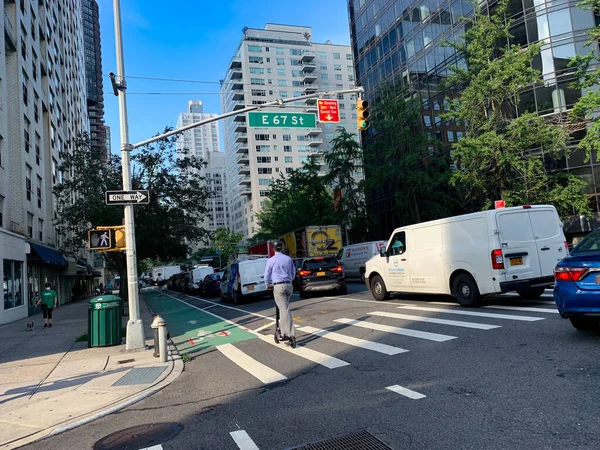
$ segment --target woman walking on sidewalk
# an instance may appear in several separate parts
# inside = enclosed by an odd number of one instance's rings
[[[57,295],[56,291],[52,290],[50,283],[45,283],[45,290],[41,294],[36,306],[42,304],[43,316],[45,322],[44,327],[52,327],[52,315],[53,311],[58,305]]]

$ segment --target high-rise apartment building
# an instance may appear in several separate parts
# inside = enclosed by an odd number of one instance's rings
[[[83,0],[82,5],[84,38],[85,52],[85,70],[88,114],[89,118],[89,131],[91,146],[98,150],[104,150],[106,145],[106,136],[104,122],[104,100],[103,93],[102,60],[100,40],[100,29],[98,5],[96,0]]]
[[[246,29],[230,63],[221,87],[222,108],[224,112],[234,111],[252,105],[258,105],[281,98],[292,98],[321,91],[346,89],[355,85],[353,62],[350,47],[329,42],[321,44],[312,42],[312,31],[310,27],[271,24],[267,24],[264,29]],[[269,186],[274,178],[300,167],[310,154],[323,154],[331,146],[330,142],[336,135],[335,130],[339,125],[350,131],[356,128],[355,95],[346,94],[338,96],[340,111],[340,124],[319,124],[313,129],[291,128],[252,128],[248,126],[246,113],[223,120],[225,151],[227,156],[230,221],[230,228],[249,237],[259,231],[256,215],[262,208],[267,197]],[[276,108],[266,109],[273,111],[302,112],[316,113],[316,99],[287,103],[284,109]]]
[[[420,95],[423,102],[423,127],[448,147],[462,135],[460,129],[442,120],[445,93],[441,85],[450,67],[458,62],[453,49],[443,46],[443,40],[457,40],[464,33],[464,23],[460,17],[473,15],[473,4],[465,0],[408,1],[392,0],[348,0],[351,42],[358,85],[364,86],[366,99],[375,99],[377,88],[382,83],[397,84],[401,83]],[[570,109],[581,95],[581,91],[570,86],[573,79],[573,68],[568,67],[570,58],[578,54],[587,54],[590,49],[583,46],[588,38],[586,31],[596,25],[598,19],[593,12],[579,9],[574,3],[545,0],[510,0],[506,18],[512,20],[511,32],[513,36],[510,42],[523,46],[542,41],[546,43],[532,65],[542,73],[543,83],[533,86],[522,95],[518,113],[529,110],[545,116],[563,114]],[[587,181],[586,193],[590,198],[595,211],[600,212],[600,163],[593,159],[585,163],[582,151],[573,152],[568,160],[556,161],[547,157],[547,171],[569,170]],[[369,210],[378,218],[373,237],[387,236],[400,223],[394,208],[394,188],[389,186],[370,196]],[[482,7],[492,6],[497,2],[483,2]],[[573,146],[581,136],[579,132],[574,137]],[[565,227],[566,232],[577,233],[576,227],[570,231]],[[370,137],[365,134],[366,143]]]
[[[24,317],[33,312],[36,292],[41,292],[44,282],[50,282],[59,294],[60,301],[71,300],[71,285],[78,279],[78,266],[87,271],[88,267],[75,261],[68,261],[58,253],[60,239],[53,224],[56,214],[56,200],[53,194],[53,187],[69,174],[59,172],[59,152],[64,149],[68,140],[89,127],[87,108],[82,2],[74,0],[60,0],[46,1],[19,0],[3,2],[0,24],[0,105],[0,278],[3,282],[3,297],[0,303],[0,324]]]
[[[207,161],[209,153],[220,150],[220,137],[218,125],[216,121],[208,124],[196,127],[186,131],[179,136],[177,143],[177,151],[188,150],[189,154]],[[204,120],[216,117],[217,113],[204,113],[202,101],[196,100],[192,100],[188,102],[188,111],[180,114],[178,120],[176,128],[180,128]]]
[[[205,181],[209,189],[212,193],[212,197],[208,200],[207,205],[209,210],[207,216],[206,227],[209,232],[213,233],[220,228],[229,228],[229,218],[228,197],[227,192],[228,186],[227,179],[226,156],[224,152],[216,151],[212,151],[208,156],[208,164],[204,170]]]

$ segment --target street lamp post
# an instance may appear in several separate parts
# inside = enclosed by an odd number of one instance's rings
[[[126,254],[129,319],[127,323],[126,350],[133,350],[146,347],[142,320],[140,316],[139,303],[135,237],[133,205],[125,205],[124,210],[124,216],[126,239]],[[114,0],[115,41],[116,45],[117,73],[117,91],[119,102],[121,146],[123,190],[127,191],[131,189],[130,158],[130,151],[134,148],[129,144],[126,97],[126,88],[120,10],[120,0]]]

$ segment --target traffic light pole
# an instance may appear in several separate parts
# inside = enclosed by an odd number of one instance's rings
[[[127,323],[126,344],[127,351],[145,348],[145,341],[143,325],[140,315],[138,285],[134,220],[134,205],[125,205],[124,210],[124,219],[126,242],[127,287],[128,291],[129,319]],[[123,190],[127,191],[131,190],[130,157],[130,152],[133,148],[129,143],[126,96],[126,89],[120,8],[120,0],[113,0],[114,12],[117,67],[117,83],[113,83],[119,100],[121,147]]]

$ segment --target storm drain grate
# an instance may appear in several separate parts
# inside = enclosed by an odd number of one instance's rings
[[[317,442],[307,444],[289,449],[290,450],[393,450],[392,448],[378,439],[366,430],[360,430],[349,434],[324,440]]]
[[[123,386],[145,384],[149,384],[155,381],[164,371],[168,367],[164,366],[158,366],[160,367],[138,368],[133,368],[126,374],[114,383],[112,386]]]

